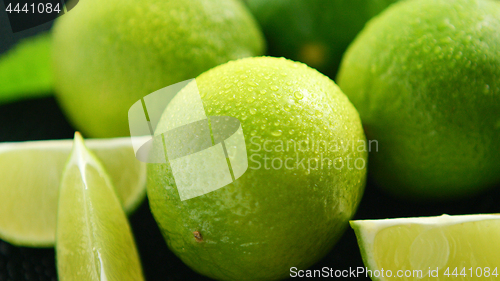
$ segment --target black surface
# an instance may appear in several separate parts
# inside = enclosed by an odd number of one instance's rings
[[[0,141],[15,141],[49,139],[72,138],[75,130],[67,123],[53,98],[36,99],[0,106]],[[442,214],[494,213],[499,211],[500,187],[479,196],[467,198],[467,200],[443,203],[425,204],[396,200],[380,192],[370,181],[367,188],[356,217],[358,219],[367,219],[399,217],[441,215]],[[148,281],[161,280],[210,280],[195,273],[180,261],[167,247],[145,201],[130,219],[136,241],[140,254],[145,275]],[[35,280],[57,280],[53,249],[37,249],[16,247],[0,240],[0,281]],[[323,259],[310,269],[320,269],[324,267],[342,270],[363,266],[353,231],[349,228],[333,250]],[[370,280],[369,278],[343,278],[341,279]]]
[[[6,8],[4,4],[4,1],[0,1],[0,55],[8,50],[16,44],[20,40],[37,34],[41,32],[49,30],[53,24],[53,21],[48,22],[29,29],[24,30],[19,32],[13,33],[9,21],[8,13],[4,11]],[[31,20],[27,24],[32,24]]]
[[[58,17],[64,15],[63,3],[59,0],[4,0],[5,12],[7,13],[12,32],[15,33],[30,29],[52,21]]]

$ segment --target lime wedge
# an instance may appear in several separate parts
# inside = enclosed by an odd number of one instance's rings
[[[76,132],[74,144],[69,160],[64,170],[61,183],[57,216],[56,251],[57,265],[59,280],[118,281],[132,280],[136,281],[144,280],[138,254],[128,221],[116,194],[110,177],[101,163],[85,146],[82,137]]]
[[[500,215],[495,214],[471,215],[429,217],[350,221],[350,223],[356,234],[366,268],[358,275],[369,277],[374,280],[499,280],[500,254]]]
[[[63,169],[71,150],[73,140],[58,140],[56,141],[37,141],[0,144],[0,238],[18,246],[49,247],[54,246],[58,191]],[[125,211],[129,213],[135,209],[145,196],[146,169],[144,163],[138,161],[135,157],[130,138],[119,138],[115,139],[96,139],[87,141],[88,146],[101,160],[106,168],[116,188],[117,194],[124,207]]]

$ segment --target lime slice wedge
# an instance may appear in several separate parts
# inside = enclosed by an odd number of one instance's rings
[[[85,146],[82,137],[76,132],[73,149],[64,171],[59,192],[59,200],[57,217],[56,250],[57,265],[59,280],[120,281],[132,280],[136,281],[144,279],[136,247],[127,218],[117,197],[111,180],[104,167],[99,161]]]
[[[485,214],[483,215],[472,215],[428,217],[350,221],[351,226],[355,231],[361,251],[364,263],[367,269],[361,270],[359,275],[369,277],[374,280],[499,280],[500,254],[500,214]]]
[[[37,141],[0,144],[0,238],[18,246],[49,247],[54,246],[58,191],[63,169],[71,150],[73,140],[58,140],[56,141]],[[130,138],[117,138],[115,139],[96,139],[87,141],[88,146],[101,160],[106,168],[117,190],[117,194],[127,213],[133,211],[145,197],[146,165],[136,159]]]

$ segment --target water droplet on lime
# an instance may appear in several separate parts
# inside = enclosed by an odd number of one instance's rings
[[[281,130],[277,130],[273,132],[272,131],[272,135],[277,137],[282,135],[282,131]]]
[[[490,92],[490,86],[486,84],[483,90],[484,95],[485,94],[489,94]]]
[[[304,97],[302,93],[299,91],[295,91],[294,94],[295,98],[299,100],[300,100]]]

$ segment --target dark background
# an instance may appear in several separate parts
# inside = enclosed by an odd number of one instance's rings
[[[73,138],[74,130],[67,122],[60,110],[54,97],[18,102],[0,106],[0,142],[51,139]],[[475,197],[471,197],[466,200],[443,203],[420,204],[416,202],[400,201],[383,194],[369,179],[364,197],[359,208],[355,219],[370,219],[417,216],[426,216],[446,214],[499,213],[500,187]],[[139,250],[146,279],[150,281],[159,280],[209,280],[194,272],[180,261],[167,247],[151,214],[146,200],[130,218],[137,245]],[[16,247],[0,239],[0,281],[35,280],[57,280],[57,274],[55,266],[55,254],[53,249],[37,249]],[[310,269],[319,269],[323,267],[344,270],[363,266],[359,252],[354,232],[349,228],[335,247],[328,255]],[[2,1],[0,1],[0,56],[22,38],[28,37],[49,29],[53,23],[47,23],[40,26],[13,34],[10,28]],[[356,280],[370,280],[366,278],[356,278]]]

